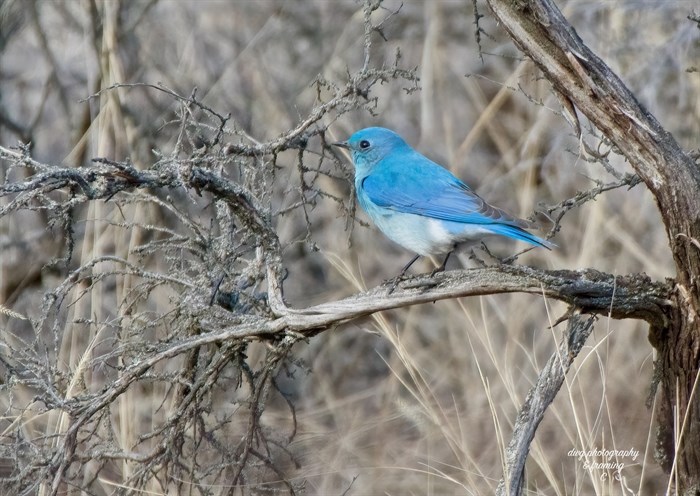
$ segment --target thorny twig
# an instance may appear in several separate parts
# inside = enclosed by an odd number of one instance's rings
[[[219,112],[199,98],[195,87],[186,97],[162,84],[122,83],[108,85],[85,100],[100,99],[110,92],[139,91],[161,93],[174,102],[173,115],[158,131],[173,126],[175,141],[164,151],[152,149],[156,159],[150,165],[100,156],[84,167],[52,165],[32,159],[29,146],[0,147],[0,158],[8,164],[4,183],[0,185],[0,219],[26,211],[47,212],[50,221],[63,229],[66,247],[59,270],[66,271],[64,281],[46,295],[40,312],[31,320],[35,343],[17,335],[8,337],[0,358],[8,383],[38,391],[37,401],[63,418],[53,435],[29,438],[17,431],[8,447],[17,453],[34,452],[38,455],[21,462],[6,483],[20,493],[31,493],[38,488],[55,495],[67,484],[95,484],[102,469],[130,467],[124,474],[125,487],[144,488],[155,482],[166,492],[184,481],[203,490],[225,479],[245,493],[250,482],[264,479],[257,474],[267,470],[290,495],[298,491],[296,483],[285,480],[286,464],[298,465],[288,446],[297,430],[294,405],[276,380],[280,368],[297,366],[289,358],[292,345],[325,327],[319,324],[305,334],[279,319],[287,307],[281,291],[286,272],[274,223],[280,215],[301,211],[306,217],[307,243],[313,244],[309,213],[323,197],[333,201],[351,218],[355,207],[319,186],[321,176],[347,181],[348,174],[324,140],[325,124],[354,109],[373,111],[377,100],[370,94],[377,83],[406,81],[410,92],[418,87],[415,71],[401,67],[399,51],[393,65],[373,67],[370,56],[374,33],[381,34],[395,12],[373,25],[371,15],[382,2],[366,2],[364,65],[341,82],[317,77],[318,102],[286,132],[268,141],[257,141],[238,128],[230,115]],[[91,221],[115,234],[131,232],[134,242],[123,256],[97,252],[74,268],[72,256],[84,206],[98,201],[114,207],[114,215]],[[125,443],[114,439],[111,412],[128,396],[144,388],[162,399],[151,429]],[[300,188],[284,188],[296,195],[282,208],[271,201],[279,186],[276,171],[283,166],[285,150],[296,150]],[[267,429],[263,413],[268,402],[278,395],[290,410],[290,433],[281,437]],[[83,313],[84,305],[107,285],[116,285],[120,296],[115,306]],[[87,337],[79,364],[54,365],[66,340],[80,345],[82,335]],[[212,417],[213,406],[224,391],[232,409],[220,418]],[[88,460],[98,463],[97,473],[82,474]],[[265,360],[252,359],[263,347]],[[208,339],[227,330],[234,334]],[[53,343],[53,349],[45,349],[43,342]],[[283,327],[269,328],[275,321]]]
[[[11,406],[6,418],[14,418],[3,453],[34,453],[27,459],[12,458],[18,465],[6,483],[18,493],[32,494],[38,487],[55,494],[70,485],[91,484],[105,471],[125,471],[125,486],[141,490],[154,483],[165,493],[174,487],[205,492],[222,480],[231,481],[243,492],[263,466],[292,495],[299,488],[284,477],[286,463],[297,464],[288,446],[297,430],[295,406],[276,379],[281,368],[297,366],[289,356],[295,343],[338,325],[383,310],[454,297],[518,291],[560,299],[593,314],[611,309],[612,316],[642,318],[655,323],[663,320],[670,288],[640,275],[617,277],[592,271],[541,271],[524,267],[491,267],[410,279],[391,296],[381,287],[340,300],[301,309],[288,307],[281,288],[287,274],[274,222],[282,215],[300,211],[306,223],[305,243],[313,244],[310,213],[320,198],[330,198],[353,223],[354,194],[347,203],[320,187],[321,176],[341,181],[349,176],[325,142],[326,123],[359,108],[374,113],[377,103],[371,92],[378,83],[402,81],[408,94],[419,87],[415,70],[403,68],[398,48],[393,65],[374,67],[370,56],[375,32],[385,38],[385,26],[401,7],[374,25],[372,15],[382,3],[365,1],[362,67],[341,82],[319,77],[314,80],[318,102],[287,131],[270,140],[255,140],[198,97],[196,88],[186,97],[165,86],[145,83],[115,83],[88,97],[93,100],[111,91],[142,89],[162,93],[177,103],[176,115],[166,124],[177,126],[175,142],[167,153],[154,148],[155,162],[139,167],[130,161],[98,156],[86,167],[57,166],[32,159],[28,145],[12,149],[0,146],[0,158],[10,163],[0,196],[9,200],[0,206],[0,219],[26,211],[46,211],[63,230],[67,246],[61,283],[45,296],[40,313],[33,318],[28,336],[7,335],[0,358],[5,373],[4,382],[35,393],[34,410]],[[83,223],[81,207],[103,202],[115,207],[115,217],[84,221],[109,226],[109,235],[130,230],[133,242],[125,256],[98,253],[71,267],[76,224]],[[112,417],[126,396],[144,390],[161,399],[150,430],[120,444],[115,439]],[[553,236],[566,212],[611,189],[638,184],[636,176],[623,176],[546,209],[554,218]],[[285,150],[295,150],[299,186],[281,188],[294,196],[285,206],[273,205],[271,198],[279,182],[275,174]],[[289,409],[289,435],[277,436],[265,429],[264,407],[277,395]],[[117,286],[120,297],[109,307],[81,313],[82,304],[106,285]],[[40,417],[56,414],[56,430],[40,437],[28,435],[20,427]],[[86,340],[77,360],[60,363],[60,351],[65,342]],[[23,167],[30,177],[12,181],[12,172]],[[219,418],[213,409],[217,401],[226,406]],[[134,210],[152,213],[153,217],[135,217]],[[94,474],[83,472],[91,461]]]

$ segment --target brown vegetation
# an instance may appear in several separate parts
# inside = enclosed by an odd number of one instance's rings
[[[0,2],[0,323],[0,493],[292,494],[484,494],[499,491],[551,494],[643,494],[698,491],[698,332],[699,169],[686,150],[699,147],[700,121],[693,116],[700,89],[692,54],[700,42],[697,18],[680,4],[558,2],[580,40],[549,2],[457,2],[315,2]],[[327,145],[368,124],[395,128],[423,152],[448,166],[489,200],[524,217],[537,218],[560,248],[531,251],[504,260],[522,247],[499,240],[464,254],[442,275],[405,280],[391,296],[384,284],[411,256],[368,227],[352,196],[352,166]],[[618,450],[614,456],[589,455],[594,450]],[[522,58],[502,26],[529,58]]]

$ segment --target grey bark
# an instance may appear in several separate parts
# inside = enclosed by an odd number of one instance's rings
[[[660,385],[657,417],[660,425],[657,441],[657,459],[677,483],[678,494],[700,495],[700,400],[695,392],[700,371],[700,281],[700,170],[694,160],[641,104],[613,71],[586,46],[552,0],[486,0],[496,18],[517,45],[537,66],[554,87],[574,128],[579,131],[577,112],[584,114],[624,155],[654,196],[664,223],[676,268],[676,279],[671,283],[673,304],[669,306],[664,324],[651,326],[650,341],[659,353],[655,366]],[[674,416],[679,414],[686,419],[678,432],[674,433]]]

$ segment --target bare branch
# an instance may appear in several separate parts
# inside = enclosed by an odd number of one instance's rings
[[[540,372],[535,385],[531,388],[523,405],[520,410],[513,431],[513,435],[506,451],[506,463],[505,476],[500,482],[496,492],[497,496],[517,496],[521,493],[524,480],[525,465],[532,441],[538,426],[542,420],[547,409],[555,398],[564,382],[565,377],[572,363],[579,353],[593,329],[594,316],[585,319],[578,314],[574,314],[569,319],[567,330],[563,334],[558,349],[554,352]]]
[[[657,407],[657,447],[655,456],[666,470],[675,474],[678,494],[697,494],[700,480],[700,399],[693,395],[697,378],[700,374],[700,352],[697,344],[700,340],[700,258],[693,240],[700,239],[700,171],[691,154],[684,151],[676,140],[635,97],[622,81],[583,41],[552,0],[487,0],[496,18],[523,52],[530,57],[564,99],[568,114],[578,111],[587,117],[624,156],[654,196],[664,225],[675,266],[675,289],[671,296],[673,311],[668,313],[665,325],[651,328],[650,341],[658,351],[654,384],[660,385]],[[679,412],[687,412],[692,417],[681,437],[677,430]]]
[[[613,318],[637,318],[646,320],[654,325],[662,325],[669,307],[671,286],[663,283],[652,282],[645,274],[615,276],[590,269],[578,271],[556,270],[550,271],[524,266],[499,265],[489,267],[439,273],[433,276],[418,276],[398,284],[398,290],[388,295],[387,285],[334,302],[326,303],[301,310],[281,310],[282,317],[272,325],[280,329],[301,330],[305,328],[322,328],[379,311],[411,305],[452,298],[517,292],[540,294],[574,305],[586,313],[610,313]]]

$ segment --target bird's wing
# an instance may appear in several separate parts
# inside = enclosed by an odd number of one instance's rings
[[[415,214],[442,220],[473,224],[503,224],[523,228],[529,227],[528,222],[510,215],[486,202],[447,170],[417,153],[401,159],[386,158],[365,178],[361,181],[361,188],[368,199],[378,206],[401,212]]]

